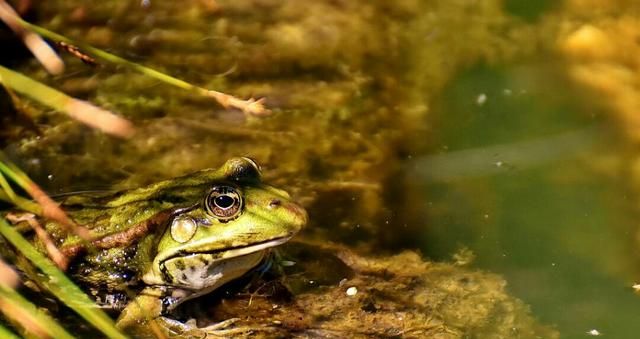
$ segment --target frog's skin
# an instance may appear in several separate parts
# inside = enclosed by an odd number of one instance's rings
[[[44,222],[44,226],[64,254],[71,260],[67,272],[79,285],[84,287],[104,307],[122,309],[116,324],[122,328],[142,326],[153,320],[172,333],[185,333],[202,336],[221,333],[221,324],[199,329],[189,322],[185,324],[169,318],[170,311],[184,301],[210,292],[231,280],[239,277],[258,265],[269,249],[287,241],[305,225],[307,216],[303,208],[292,202],[287,192],[261,183],[259,167],[249,158],[232,158],[217,170],[204,170],[175,179],[159,182],[146,187],[98,197],[85,195],[68,196],[62,203],[62,207],[76,223],[90,229],[94,236],[91,245],[74,236],[67,236],[59,224],[49,221]],[[44,251],[44,245],[34,237],[33,242]],[[127,296],[132,294],[136,296],[131,301]]]

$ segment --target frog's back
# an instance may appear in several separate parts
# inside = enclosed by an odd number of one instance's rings
[[[111,193],[82,193],[68,196],[60,200],[62,208],[76,224],[90,230],[93,237],[97,239],[129,232],[134,233],[144,233],[148,231],[154,231],[157,226],[165,220],[171,211],[192,206],[198,203],[210,186],[218,177],[215,170],[207,169],[181,177],[163,181],[140,188]],[[60,224],[54,221],[48,221],[45,228],[58,242],[63,248],[82,243],[77,236],[66,234]],[[135,231],[136,227],[142,227],[146,230]],[[144,225],[151,221],[153,225]],[[153,230],[148,227],[153,226]]]
[[[45,229],[62,252],[70,261],[67,271],[69,275],[95,297],[97,302],[105,307],[118,309],[125,305],[128,299],[127,294],[134,293],[143,286],[140,276],[153,257],[156,238],[162,233],[172,212],[200,203],[201,198],[217,178],[216,171],[208,169],[197,172],[181,177],[156,183],[140,188],[115,192],[88,192],[68,195],[59,199],[60,205],[74,223],[89,230],[92,238],[91,244],[68,232],[57,221],[41,220]],[[44,246],[32,231],[27,234],[40,250],[44,252]]]

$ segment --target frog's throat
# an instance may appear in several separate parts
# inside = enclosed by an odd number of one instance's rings
[[[261,242],[247,246],[226,248],[212,251],[188,252],[180,252],[165,256],[158,255],[153,261],[153,263],[147,272],[143,275],[142,279],[146,284],[153,285],[164,285],[171,284],[171,279],[168,279],[165,267],[166,262],[177,257],[193,255],[194,254],[210,254],[217,257],[208,264],[212,266],[219,264],[224,261],[268,249],[282,244],[290,240],[292,236],[287,236]]]

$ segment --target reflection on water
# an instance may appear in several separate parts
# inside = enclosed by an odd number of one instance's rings
[[[595,144],[600,132],[596,127],[580,130],[528,141],[516,142],[512,144],[496,145],[479,148],[444,153],[432,156],[427,156],[417,159],[414,163],[417,175],[428,181],[455,181],[470,177],[478,177],[506,172],[512,170],[518,170],[547,165],[574,156],[579,153],[587,151]]]
[[[594,329],[610,338],[634,338],[640,331],[640,324],[636,320],[640,301],[631,288],[637,268],[633,241],[629,237],[635,226],[623,188],[613,178],[601,174],[596,168],[606,167],[613,150],[622,148],[610,134],[604,131],[601,119],[595,118],[570,95],[565,83],[544,65],[534,64],[521,68],[494,69],[478,68],[463,74],[445,91],[446,97],[437,107],[433,125],[438,137],[434,139],[431,152],[407,162],[407,170],[419,177],[424,199],[421,203],[428,230],[424,233],[422,251],[435,260],[445,260],[461,246],[469,247],[477,256],[476,266],[505,276],[513,293],[531,305],[533,312],[545,322],[556,325],[564,337],[588,337],[587,332]],[[522,93],[517,96],[503,93]],[[567,94],[560,99],[558,93]]]

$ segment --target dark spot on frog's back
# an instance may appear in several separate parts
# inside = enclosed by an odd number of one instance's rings
[[[186,267],[184,262],[180,260],[177,260],[175,264],[177,269],[181,270],[181,271],[185,270]]]

